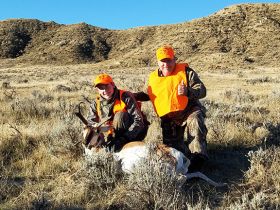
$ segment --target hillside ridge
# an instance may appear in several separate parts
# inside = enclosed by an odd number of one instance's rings
[[[217,68],[225,66],[259,65],[278,66],[280,58],[280,4],[241,4],[225,8],[209,16],[178,24],[131,28],[126,30],[113,30],[92,26],[85,23],[66,25],[53,22],[44,22],[34,19],[12,19],[0,21],[0,62],[8,59],[9,63],[41,64],[56,64],[101,63],[106,61],[111,68],[124,67],[141,67],[155,65],[155,49],[162,44],[169,43],[175,48],[178,61],[190,62],[203,68]]]

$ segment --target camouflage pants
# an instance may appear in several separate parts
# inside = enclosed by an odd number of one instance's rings
[[[115,138],[122,138],[124,133],[129,129],[133,122],[133,118],[132,120],[131,117],[127,112],[117,112],[114,117],[113,121],[113,125],[115,132]],[[145,137],[147,133],[148,129],[148,126],[145,126],[142,130],[135,138],[136,139],[129,139],[131,140],[126,142],[126,143],[132,141],[142,141]]]
[[[175,148],[184,153],[188,158],[193,154],[200,154],[207,158],[208,158],[207,151],[207,147],[206,136],[208,131],[205,125],[205,114],[200,107],[196,106],[183,112],[180,119],[176,119],[162,120],[161,123],[163,138],[163,143],[167,145]]]

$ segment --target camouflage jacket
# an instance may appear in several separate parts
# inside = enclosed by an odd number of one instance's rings
[[[128,140],[130,141],[135,139],[139,134],[141,131],[142,133],[145,128],[146,130],[146,125],[144,125],[144,121],[142,113],[138,106],[133,94],[128,91],[125,91],[122,95],[121,101],[122,100],[126,105],[126,110],[131,117],[132,121],[131,125],[127,131],[123,133],[123,137]],[[116,99],[120,99],[120,91],[116,88],[115,88],[113,96],[110,100],[106,100],[101,97],[100,98],[100,112],[97,109],[97,101],[95,100],[91,103],[88,117],[88,121],[91,125],[99,122],[103,119],[109,117],[111,117],[111,121],[112,120],[114,116],[113,111],[114,104]],[[98,113],[100,113],[101,116],[100,117]]]

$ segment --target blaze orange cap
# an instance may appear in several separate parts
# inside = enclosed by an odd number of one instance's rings
[[[94,80],[93,83],[95,87],[99,84],[108,84],[113,82],[113,79],[107,74],[102,74],[98,75]]]
[[[174,59],[174,51],[172,47],[168,45],[164,45],[166,46],[163,46],[157,49],[156,54],[157,60],[160,60],[168,58],[169,59]]]

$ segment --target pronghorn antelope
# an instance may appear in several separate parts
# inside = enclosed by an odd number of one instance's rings
[[[180,175],[184,176],[186,180],[193,178],[200,178],[204,180],[210,184],[217,187],[225,186],[225,184],[218,183],[212,180],[202,173],[200,172],[188,173],[188,168],[190,164],[190,160],[181,152],[171,147],[169,147],[163,144],[157,144],[155,150],[156,155],[161,159],[161,163],[169,167],[167,168],[173,169]],[[133,173],[138,164],[144,159],[149,157],[149,145],[143,142],[137,141],[125,144],[122,149],[118,152],[113,153],[115,159],[121,162],[121,168],[124,172],[129,174]],[[90,157],[94,152],[98,152],[102,147],[106,143],[99,136],[109,128],[101,125],[108,119],[105,119],[94,127],[86,126],[83,132],[84,141],[83,145],[86,157]],[[80,114],[76,114],[86,125],[86,119]]]

